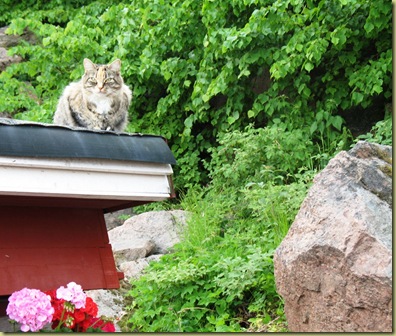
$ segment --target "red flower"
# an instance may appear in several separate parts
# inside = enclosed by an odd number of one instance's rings
[[[54,309],[54,313],[53,316],[52,321],[58,321],[61,319],[62,313],[64,310],[64,300],[62,299],[57,299],[56,294],[56,290],[50,290],[46,292],[45,293],[51,297],[51,304]]]
[[[115,327],[113,323],[109,321],[105,321],[99,318],[93,318],[90,320],[92,328],[98,329],[98,328],[105,332],[115,332]]]
[[[91,318],[87,319],[86,319],[79,324],[79,331],[82,332],[86,332],[86,330],[90,327],[91,323]]]
[[[73,313],[74,319],[76,324],[81,322],[86,319],[86,314],[80,309],[75,309],[74,314]]]
[[[111,322],[106,322],[102,328],[101,327],[102,331],[107,332],[115,332],[116,330],[114,324]]]
[[[98,312],[98,308],[96,304],[92,299],[93,298],[87,297],[86,299],[86,303],[85,308],[81,308],[81,312],[82,311],[93,317],[96,317]]]
[[[52,320],[52,329],[56,329],[61,322],[62,327],[66,327],[75,332],[86,332],[88,328],[100,329],[105,332],[115,332],[115,327],[112,322],[103,320],[97,317],[98,311],[97,304],[90,297],[86,297],[85,307],[78,309],[75,308],[74,311],[69,311],[65,305],[65,300],[56,298],[56,290],[50,290],[45,293],[51,297],[51,304],[55,311]],[[66,306],[70,306],[68,302]]]

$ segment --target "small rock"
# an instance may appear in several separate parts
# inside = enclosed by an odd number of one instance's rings
[[[134,209],[124,209],[117,211],[109,213],[108,213],[104,215],[106,224],[107,230],[110,230],[114,228],[122,225],[125,221],[127,219],[134,215],[133,210]]]
[[[120,291],[114,290],[110,290],[99,289],[95,290],[90,290],[85,292],[90,297],[91,297],[98,307],[98,316],[105,316],[103,317],[114,319],[114,324],[117,332],[120,332],[121,330],[117,322],[120,320],[125,313],[123,303],[124,299]]]
[[[154,250],[155,246],[153,242],[149,240],[136,239],[132,239],[123,241],[115,242],[117,243],[112,244],[113,252],[117,265],[119,265],[127,261],[129,262],[134,261],[138,259],[144,258],[150,254]]]
[[[155,261],[159,260],[162,255],[153,255],[146,258],[144,258],[132,261],[127,261],[120,264],[120,270],[124,273],[125,277],[128,281],[132,278],[137,279],[135,278],[139,278],[142,274],[144,269],[149,265],[150,261]]]
[[[15,329],[14,326],[10,321],[8,317],[9,316],[0,316],[0,332],[18,332],[20,327],[19,328],[19,324],[15,325]]]

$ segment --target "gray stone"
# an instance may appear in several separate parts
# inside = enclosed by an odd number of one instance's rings
[[[110,230],[114,228],[122,225],[125,221],[125,220],[134,215],[133,213],[133,209],[124,209],[106,214],[104,215],[105,219],[106,225],[107,230]]]
[[[19,325],[16,325],[14,330],[14,326],[10,321],[8,317],[9,316],[1,316],[0,319],[0,332],[18,332],[19,330]]]
[[[22,61],[22,57],[15,55],[12,56],[8,55],[7,49],[14,46],[18,45],[21,40],[27,41],[33,44],[37,43],[37,39],[33,33],[29,30],[25,30],[21,36],[13,35],[6,34],[6,29],[7,31],[8,26],[0,28],[0,72],[10,65],[14,63],[18,63]]]
[[[118,250],[119,244],[127,244],[128,241],[136,240],[153,242],[155,246],[152,252],[154,254],[161,254],[169,252],[174,245],[176,243],[180,241],[179,236],[186,221],[187,213],[181,210],[175,210],[171,211],[153,211],[134,216],[127,220],[123,225],[108,231],[109,238],[114,250]]]
[[[276,251],[274,257],[275,276],[278,293],[282,296],[285,302],[285,312],[290,332],[392,332],[392,166],[392,147],[360,142],[353,149],[347,152],[343,151],[330,161],[327,167],[315,177],[314,183],[302,205],[287,235]]]
[[[117,322],[120,320],[125,313],[124,308],[123,301],[123,297],[120,291],[116,290],[109,290],[100,289],[96,290],[90,290],[85,292],[90,297],[91,297],[98,307],[98,316],[102,316],[113,319],[116,331],[116,332],[120,332],[121,330]]]
[[[132,238],[129,240],[120,241],[112,243],[113,252],[117,265],[119,265],[127,261],[134,261],[138,259],[144,258],[150,254],[154,250],[155,246],[153,242],[149,240],[137,239]]]
[[[8,25],[0,28],[0,47],[3,48],[9,48],[18,45],[21,40],[24,40],[32,44],[36,44],[37,43],[37,39],[33,32],[30,31],[26,29],[20,36],[18,35],[14,35],[6,34],[6,30],[8,29]]]
[[[8,50],[0,46],[0,72],[5,70],[5,68],[14,63],[18,63],[22,61],[22,59],[21,57],[16,55],[10,56],[8,55],[7,51]]]
[[[153,255],[146,258],[144,258],[132,261],[127,261],[120,264],[120,269],[124,274],[127,281],[131,279],[135,279],[139,278],[142,274],[144,270],[149,264],[151,261],[155,261],[159,260],[162,255],[156,254],[158,255]]]

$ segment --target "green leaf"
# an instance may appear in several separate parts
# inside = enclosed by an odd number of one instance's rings
[[[341,131],[342,126],[343,122],[343,120],[340,116],[336,116],[332,118],[332,125],[339,131]]]
[[[314,67],[314,65],[310,62],[306,62],[304,66],[305,70],[308,72],[310,72]]]
[[[372,93],[374,93],[374,92],[379,94],[383,92],[383,90],[382,86],[378,85],[379,84],[374,84],[373,88],[372,89]]]
[[[358,104],[362,102],[364,98],[364,95],[362,93],[358,92],[356,92],[356,91],[352,93],[352,101],[356,104]]]
[[[192,127],[194,118],[194,115],[192,115],[190,116],[184,120],[184,123],[185,127],[190,128]]]
[[[256,115],[254,111],[253,110],[249,110],[247,114],[248,114],[248,118],[254,118]]]
[[[364,26],[364,28],[367,33],[371,33],[372,32],[374,28],[374,24],[370,22],[367,21]]]
[[[299,52],[301,52],[304,48],[303,44],[296,44],[295,49]]]
[[[310,127],[310,134],[313,134],[317,129],[317,123],[316,121],[312,123]]]

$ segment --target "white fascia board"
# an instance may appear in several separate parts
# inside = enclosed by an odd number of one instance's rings
[[[146,162],[128,161],[120,161],[104,159],[93,159],[71,158],[38,158],[22,157],[0,156],[0,166],[36,168],[56,169],[80,171],[99,171],[123,173],[129,174],[133,173],[149,175],[153,174],[155,175],[162,174],[171,175],[173,172],[171,164]]]
[[[170,176],[172,172],[172,166],[165,164],[155,164],[151,163],[131,162],[123,166],[122,162],[116,162],[108,160],[66,160],[63,164],[61,159],[48,159],[12,158],[12,162],[7,162],[3,156],[0,165],[0,195],[41,196],[104,199],[127,200],[163,200],[171,196]]]

